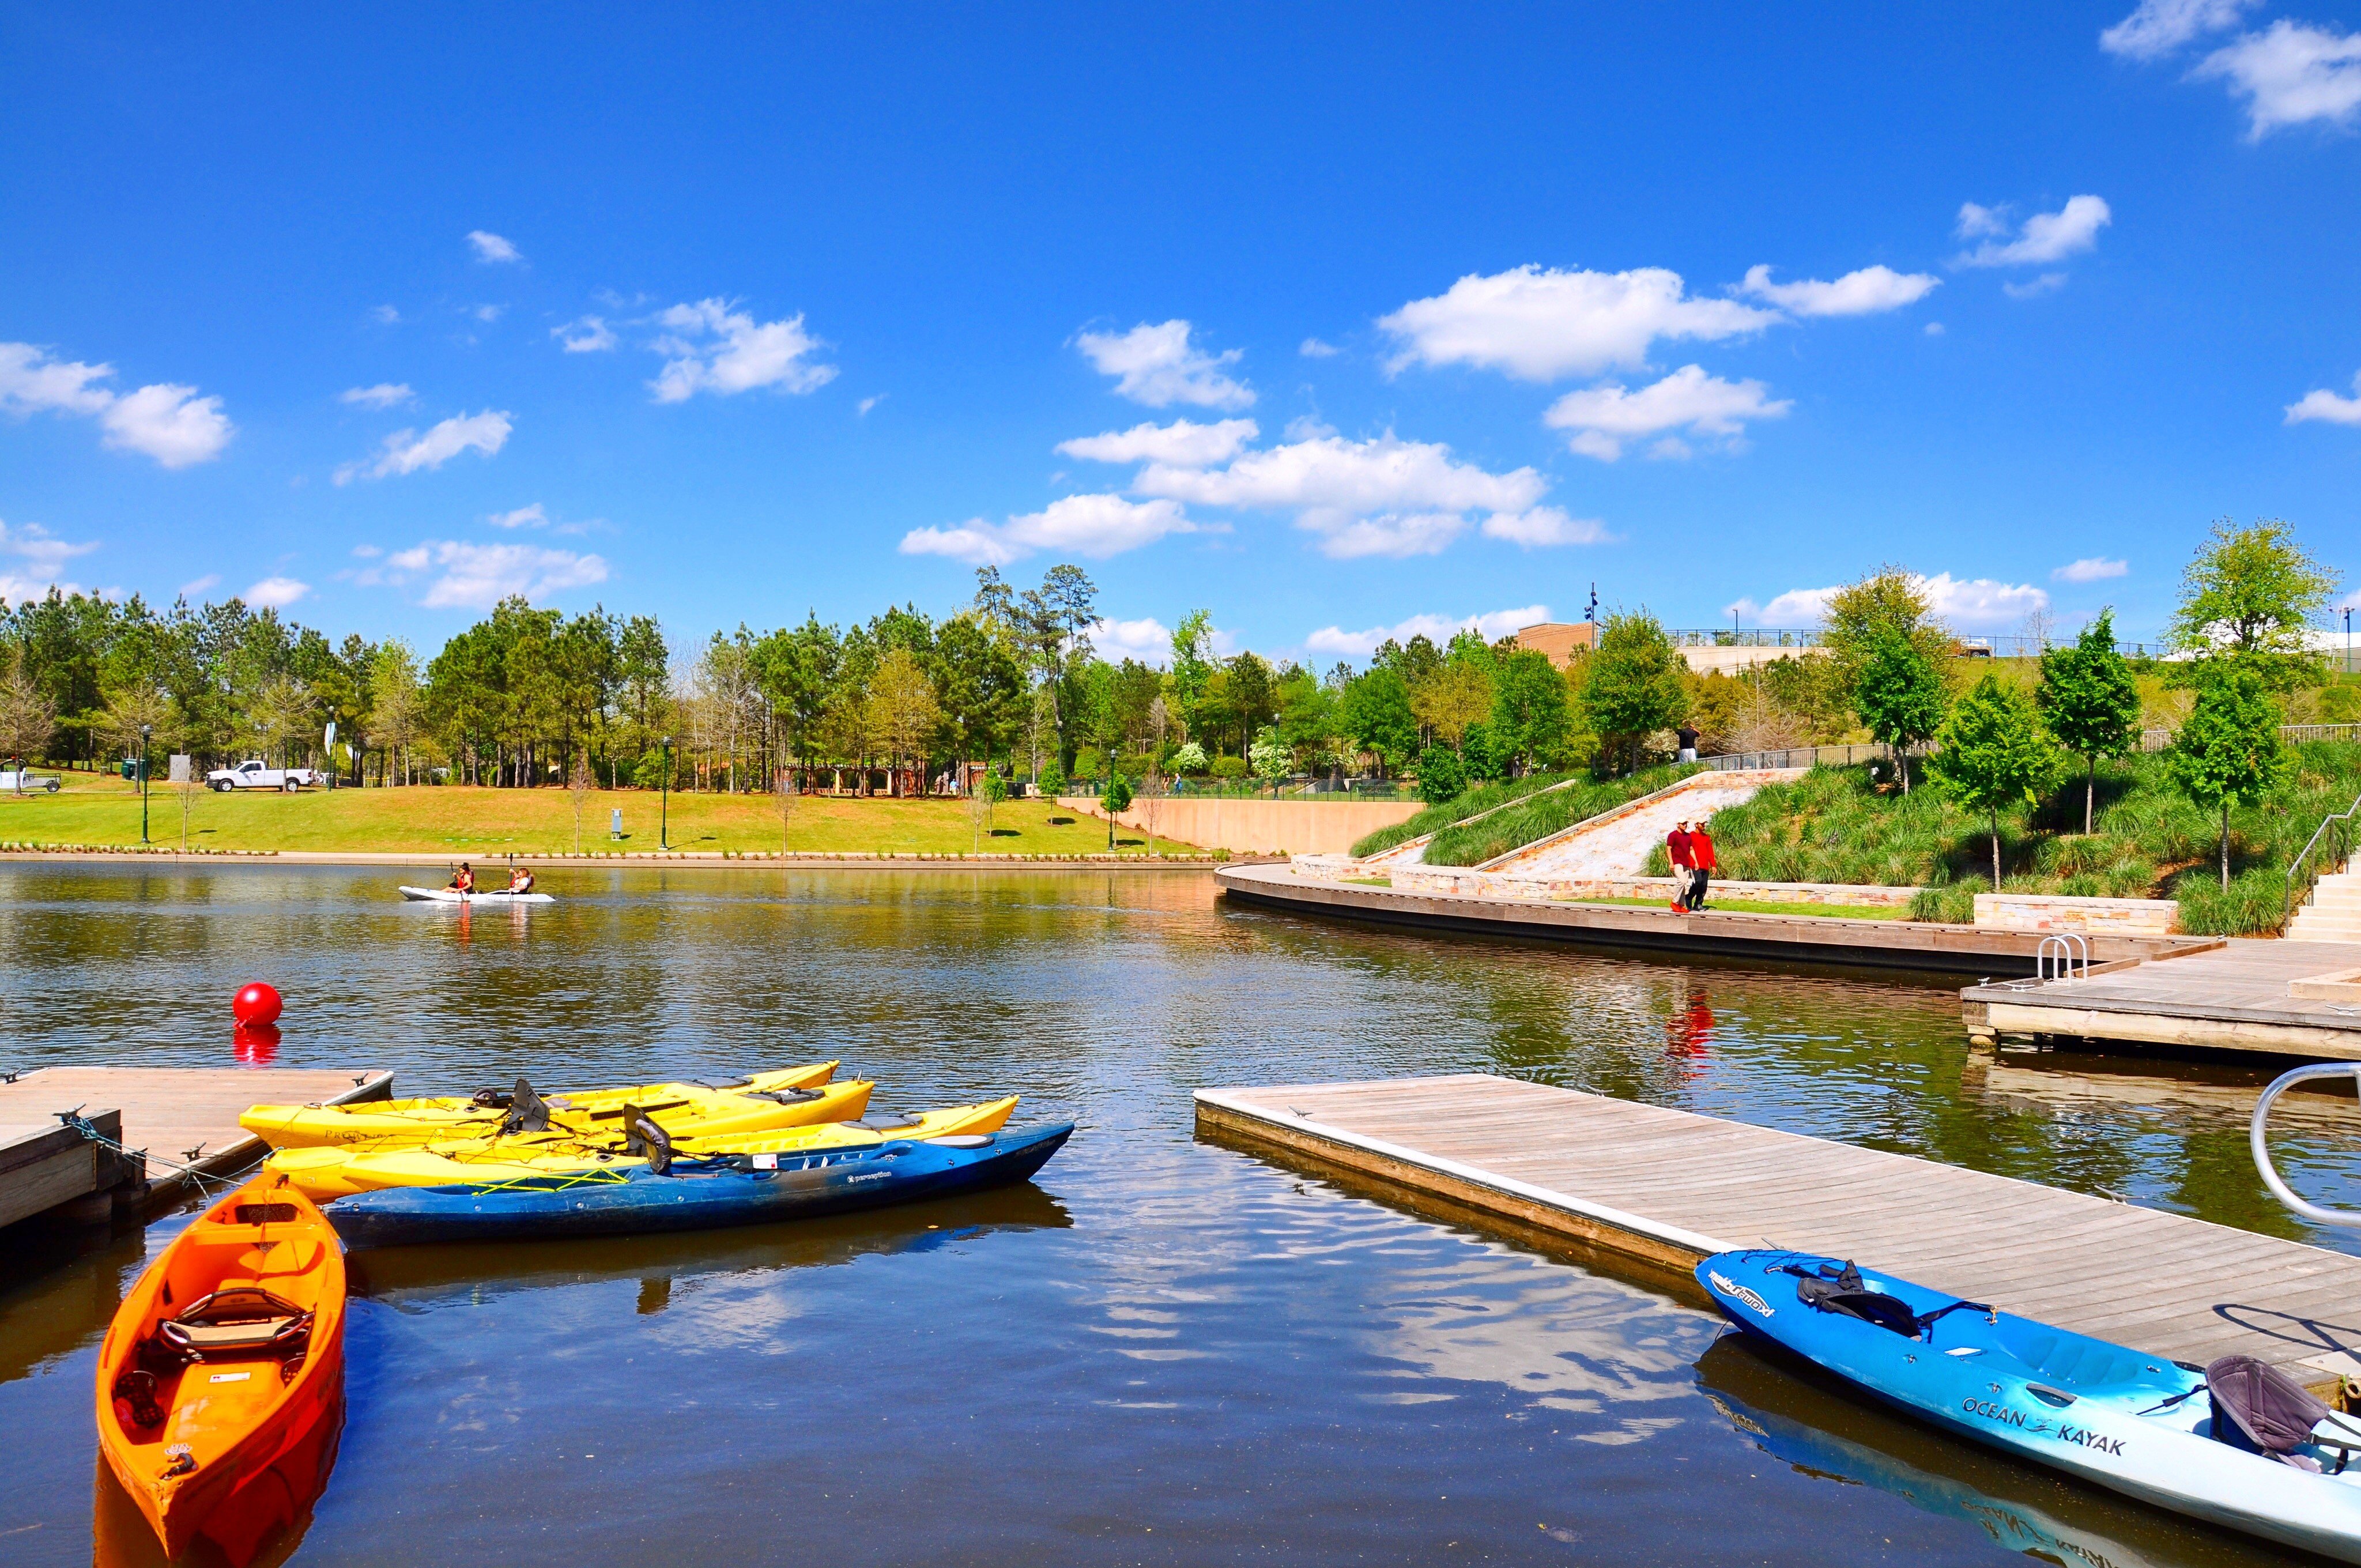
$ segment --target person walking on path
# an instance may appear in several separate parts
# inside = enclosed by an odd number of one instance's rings
[[[1675,730],[1677,748],[1677,762],[1684,763],[1697,762],[1699,732],[1692,727],[1684,724]]]
[[[1667,837],[1666,843],[1675,887],[1671,908],[1676,912],[1686,908],[1693,865],[1688,819],[1681,819]]]
[[[1691,869],[1687,891],[1686,907],[1693,912],[1704,909],[1710,876],[1717,868],[1714,845],[1705,819],[1699,819],[1688,836]]]

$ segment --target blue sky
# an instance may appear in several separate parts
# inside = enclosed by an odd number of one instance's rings
[[[666,9],[415,8],[400,20],[13,7],[0,26],[0,595],[45,586],[276,600],[306,622],[437,645],[500,593],[661,615],[673,634],[964,603],[979,560],[1024,583],[1071,558],[1101,585],[1108,649],[1144,646],[1198,605],[1238,644],[1332,662],[1399,628],[1578,618],[1588,595],[1689,625],[1808,623],[1815,592],[1890,560],[1926,575],[1963,630],[2010,632],[2040,604],[2069,628],[2109,602],[2133,637],[2160,627],[2187,555],[2213,518],[2285,517],[2329,561],[2361,579],[2361,6],[2116,0],[2101,6],[1014,8]]]

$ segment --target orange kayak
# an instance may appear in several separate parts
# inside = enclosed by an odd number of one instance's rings
[[[101,1455],[171,1558],[178,1558],[200,1534],[213,1540],[235,1563],[247,1561],[269,1537],[300,1519],[324,1485],[341,1413],[346,1271],[336,1236],[316,1207],[280,1176],[266,1172],[217,1203],[184,1231],[142,1275],[115,1314],[101,1349],[94,1388]]]

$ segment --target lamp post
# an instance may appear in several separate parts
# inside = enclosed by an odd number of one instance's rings
[[[660,784],[660,850],[668,850],[668,792],[671,769],[672,736],[666,735],[662,740],[664,757],[664,770]]]
[[[142,805],[142,847],[149,845],[148,801],[149,742],[152,728],[151,724],[144,723],[140,727],[141,747],[139,778]]]

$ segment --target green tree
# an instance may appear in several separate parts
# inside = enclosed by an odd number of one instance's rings
[[[2264,674],[2242,659],[2201,660],[2198,697],[2190,718],[2180,727],[2167,759],[2168,773],[2175,786],[2202,808],[2219,812],[2218,861],[2222,888],[2229,886],[2229,814],[2233,805],[2256,803],[2279,786],[2291,767],[2278,738],[2279,709],[2266,687]]]
[[[2082,630],[2074,645],[2048,650],[2041,656],[2042,677],[2035,699],[2047,725],[2061,744],[2087,761],[2084,835],[2093,831],[2096,762],[2102,758],[2125,755],[2136,741],[2141,704],[2136,683],[2114,640],[2111,607]]]
[[[1468,727],[1491,714],[1495,697],[1495,685],[1488,660],[1455,657],[1441,663],[1411,691],[1411,707],[1426,732],[1459,748]]]
[[[1110,767],[1099,803],[1109,817],[1108,846],[1110,852],[1115,848],[1116,817],[1132,806],[1133,795],[1130,784],[1119,770]]]
[[[1579,704],[1584,718],[1623,773],[1636,769],[1641,750],[1650,736],[1676,725],[1687,713],[1686,664],[1660,623],[1643,609],[1636,613],[1613,612],[1602,623],[1596,651],[1584,663],[1584,680]]]
[[[1900,566],[1889,565],[1831,595],[1824,618],[1823,641],[1843,690],[1856,690],[1860,673],[1876,650],[1879,631],[1896,632],[1913,645],[1930,666],[1941,672],[1952,653],[1953,633],[1933,614],[1931,601],[1919,577]]]
[[[1398,670],[1388,664],[1378,664],[1349,681],[1343,690],[1337,718],[1341,729],[1361,751],[1374,757],[1380,771],[1402,769],[1418,755],[1419,724],[1411,704],[1409,687]]]
[[[1910,788],[1908,751],[1936,735],[1944,719],[1947,695],[1941,675],[1923,650],[1896,626],[1883,622],[1870,625],[1865,635],[1866,652],[1855,678],[1854,708],[1873,738],[1894,752],[1905,796]]]
[[[1467,787],[1466,771],[1458,753],[1450,747],[1438,743],[1428,747],[1421,757],[1418,772],[1418,786],[1421,798],[1430,805],[1439,805],[1456,797]]]
[[[2303,550],[2286,523],[2271,519],[2240,530],[2226,519],[2219,520],[2184,573],[2182,595],[2168,636],[2179,649],[2200,655],[2228,654],[2250,668],[2266,692],[2284,693],[2320,679],[2323,659],[2309,644],[2307,631],[2337,590],[2339,576]]]
[[[2063,757],[2042,725],[2037,708],[2022,692],[1989,673],[1956,705],[1942,729],[1940,749],[1930,757],[1928,765],[1947,792],[1971,810],[1988,817],[1994,892],[2001,890],[2003,875],[1998,813],[2019,799],[2031,804],[2058,783]]]

